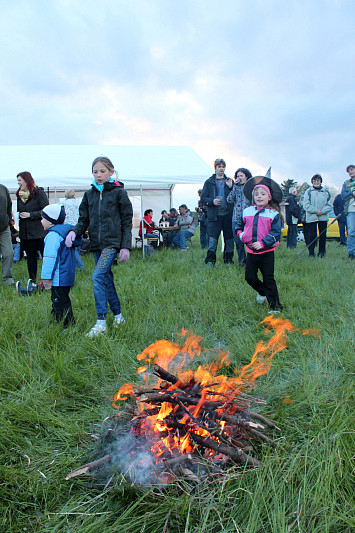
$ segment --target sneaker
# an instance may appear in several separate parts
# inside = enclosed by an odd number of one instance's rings
[[[118,327],[120,325],[125,323],[125,320],[121,313],[119,314],[114,316],[113,325],[113,327]]]
[[[106,332],[106,320],[97,320],[97,322],[96,323],[86,335],[87,337],[91,338],[96,337]]]
[[[270,315],[274,314],[278,314],[282,312],[281,311],[280,309],[270,309],[268,313]]]
[[[181,248],[181,250],[179,251],[183,252],[187,252],[188,248]]]
[[[259,304],[263,304],[265,303],[267,298],[265,297],[267,296],[263,296],[258,293],[257,292],[256,301]]]
[[[33,291],[29,292],[21,286],[21,285],[20,281],[17,281],[16,284],[16,289],[17,293],[23,296],[29,296],[33,293],[31,292]]]
[[[27,283],[27,291],[32,292],[37,290],[37,286],[36,282],[32,279],[29,279]]]

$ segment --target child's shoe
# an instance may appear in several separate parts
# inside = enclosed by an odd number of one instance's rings
[[[28,292],[36,292],[38,289],[37,284],[33,279],[29,279],[27,283],[27,287],[26,287]]]
[[[16,284],[16,292],[22,296],[28,297],[26,296],[31,296],[33,292],[32,290],[30,291],[27,290],[22,287],[20,281],[17,281]]]
[[[270,309],[268,313],[270,315],[276,314],[280,314],[281,312],[281,310],[279,309]]]
[[[266,296],[263,296],[258,293],[257,292],[256,301],[259,304],[264,304],[266,301]]]
[[[117,328],[120,325],[125,323],[125,320],[121,313],[114,316],[113,324],[113,327]]]
[[[106,332],[106,320],[97,320],[97,322],[96,323],[86,335],[87,337],[91,338],[96,337]]]

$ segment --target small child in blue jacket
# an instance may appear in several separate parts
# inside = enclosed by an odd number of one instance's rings
[[[64,206],[60,204],[53,204],[45,207],[41,212],[42,219],[41,222],[43,227],[48,233],[44,241],[44,251],[41,277],[43,281],[43,285],[46,290],[51,289],[52,313],[56,321],[63,321],[64,328],[75,323],[69,292],[75,281],[75,257],[74,248],[68,248],[65,244],[65,239],[72,226],[69,224],[63,224],[66,215]]]

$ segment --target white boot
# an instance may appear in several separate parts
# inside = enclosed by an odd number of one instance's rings
[[[125,323],[125,320],[121,313],[114,316],[113,324],[113,327],[117,328],[120,325]]]
[[[91,338],[96,337],[106,332],[106,320],[100,320],[98,319],[96,323],[86,335],[87,337]]]
[[[266,301],[266,296],[263,296],[258,293],[257,292],[256,301],[259,304],[264,304]]]

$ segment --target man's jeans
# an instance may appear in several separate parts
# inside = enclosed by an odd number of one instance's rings
[[[246,261],[246,256],[245,247],[244,243],[240,240],[234,228],[232,228],[233,232],[233,235],[236,246],[236,248],[238,256],[238,261],[239,265],[245,265]]]
[[[187,249],[186,239],[191,237],[194,235],[190,231],[186,230],[181,231],[181,229],[174,238],[173,237],[172,243],[176,246],[182,249]]]
[[[208,244],[207,225],[207,221],[205,220],[201,221],[200,222],[200,240],[201,248],[203,249],[207,248]]]
[[[296,248],[297,244],[297,232],[298,228],[297,224],[290,224],[289,226],[288,224],[287,239],[287,248]]]
[[[355,256],[355,212],[349,212],[347,215],[347,235],[348,253]]]
[[[121,307],[117,292],[114,283],[113,274],[111,270],[111,267],[117,255],[117,248],[104,248],[101,252],[97,251],[93,252],[96,267],[93,272],[92,278],[94,289],[94,293],[97,316],[98,319],[105,319],[107,314],[108,309],[107,302],[115,316],[121,312]]]
[[[347,244],[346,231],[346,222],[340,221],[338,220],[339,233],[340,237],[340,244],[345,245]]]

